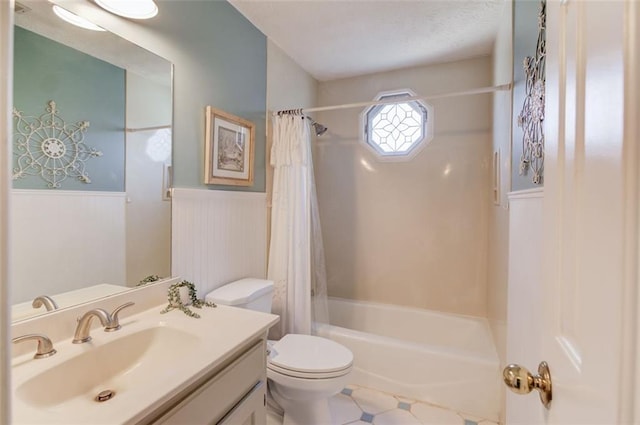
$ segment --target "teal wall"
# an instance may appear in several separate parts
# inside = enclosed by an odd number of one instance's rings
[[[175,63],[174,74],[174,186],[182,187],[265,192],[266,100],[266,37],[227,2],[215,1],[182,2],[178,1],[159,1],[160,12],[156,20],[148,22],[165,40],[166,44],[149,50],[169,49],[163,56]],[[251,188],[204,184],[204,128],[205,108],[208,104],[255,123],[255,134],[254,183]]]
[[[514,68],[513,111],[512,124],[513,128],[512,147],[512,163],[511,190],[515,191],[541,187],[532,182],[532,173],[530,169],[526,175],[519,175],[520,158],[522,153],[522,142],[523,132],[521,128],[517,126],[517,118],[522,109],[525,93],[525,86],[526,78],[523,67],[523,61],[526,56],[535,56],[538,33],[538,16],[540,8],[540,2],[536,0],[515,0],[513,4],[514,8],[513,59]]]
[[[59,116],[68,124],[86,120],[91,123],[84,136],[84,144],[103,152],[103,156],[85,161],[85,168],[91,180],[89,185],[70,177],[61,183],[62,190],[124,191],[125,128],[125,70],[16,26],[14,36],[14,107],[28,116],[41,116],[50,99],[56,102]],[[47,183],[39,176],[29,176],[13,181],[13,187],[20,189],[47,189]]]
[[[232,6],[225,1],[213,0],[191,1],[181,0],[158,0],[159,15],[147,21],[133,21],[119,18],[106,12],[89,2],[60,2],[64,6],[115,33],[168,60],[174,64],[174,102],[173,131],[174,153],[173,159],[174,175],[174,187],[265,192],[266,90],[266,37]],[[256,140],[254,183],[251,187],[204,185],[204,170],[205,108],[207,104],[251,121],[255,124]]]

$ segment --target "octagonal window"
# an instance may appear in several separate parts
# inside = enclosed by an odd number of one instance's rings
[[[361,141],[381,159],[410,159],[422,149],[432,138],[431,107],[422,101],[414,100],[403,101],[403,98],[410,98],[416,95],[409,90],[381,93],[374,100],[379,101],[391,101],[396,100],[395,102],[371,106],[361,113],[362,128],[363,132]]]

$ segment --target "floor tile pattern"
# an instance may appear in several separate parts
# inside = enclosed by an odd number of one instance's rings
[[[329,403],[333,421],[333,425],[360,424],[387,425],[498,425],[494,422],[423,402],[354,385],[349,385],[338,394],[329,399]],[[271,415],[268,421],[268,425],[280,425]]]

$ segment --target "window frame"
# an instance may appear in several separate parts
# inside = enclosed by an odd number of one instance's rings
[[[400,153],[396,152],[385,153],[381,148],[374,146],[375,142],[370,142],[369,133],[369,124],[374,118],[369,119],[370,114],[375,111],[383,109],[384,105],[373,105],[366,108],[360,113],[360,136],[359,141],[380,161],[407,161],[411,160],[425,148],[433,139],[433,124],[434,118],[432,106],[422,100],[410,100],[406,102],[401,101],[403,97],[414,97],[418,96],[412,90],[404,88],[396,90],[379,92],[373,99],[377,101],[398,96],[398,103],[406,103],[413,104],[411,107],[415,108],[416,106],[422,110],[425,121],[422,127],[422,138],[413,144],[409,150]]]

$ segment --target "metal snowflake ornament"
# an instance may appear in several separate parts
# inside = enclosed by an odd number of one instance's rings
[[[523,107],[518,117],[518,126],[523,129],[522,148],[522,155],[520,159],[519,174],[524,175],[530,169],[533,173],[532,180],[534,184],[542,184],[544,157],[544,130],[543,126],[545,101],[545,68],[546,48],[545,44],[546,38],[545,32],[546,20],[546,3],[542,1],[540,7],[540,11],[538,19],[538,36],[535,57],[525,57],[523,64],[526,77],[525,96]]]
[[[46,112],[38,117],[26,115],[14,108],[13,112],[14,122],[14,154],[17,158],[17,165],[13,170],[13,179],[23,178],[29,175],[39,175],[46,181],[49,188],[55,189],[61,187],[61,183],[69,177],[74,177],[84,183],[92,183],[85,169],[85,163],[88,159],[102,156],[102,152],[88,146],[84,144],[84,135],[90,125],[88,121],[80,121],[74,124],[68,124],[59,116],[55,101],[47,102]]]

